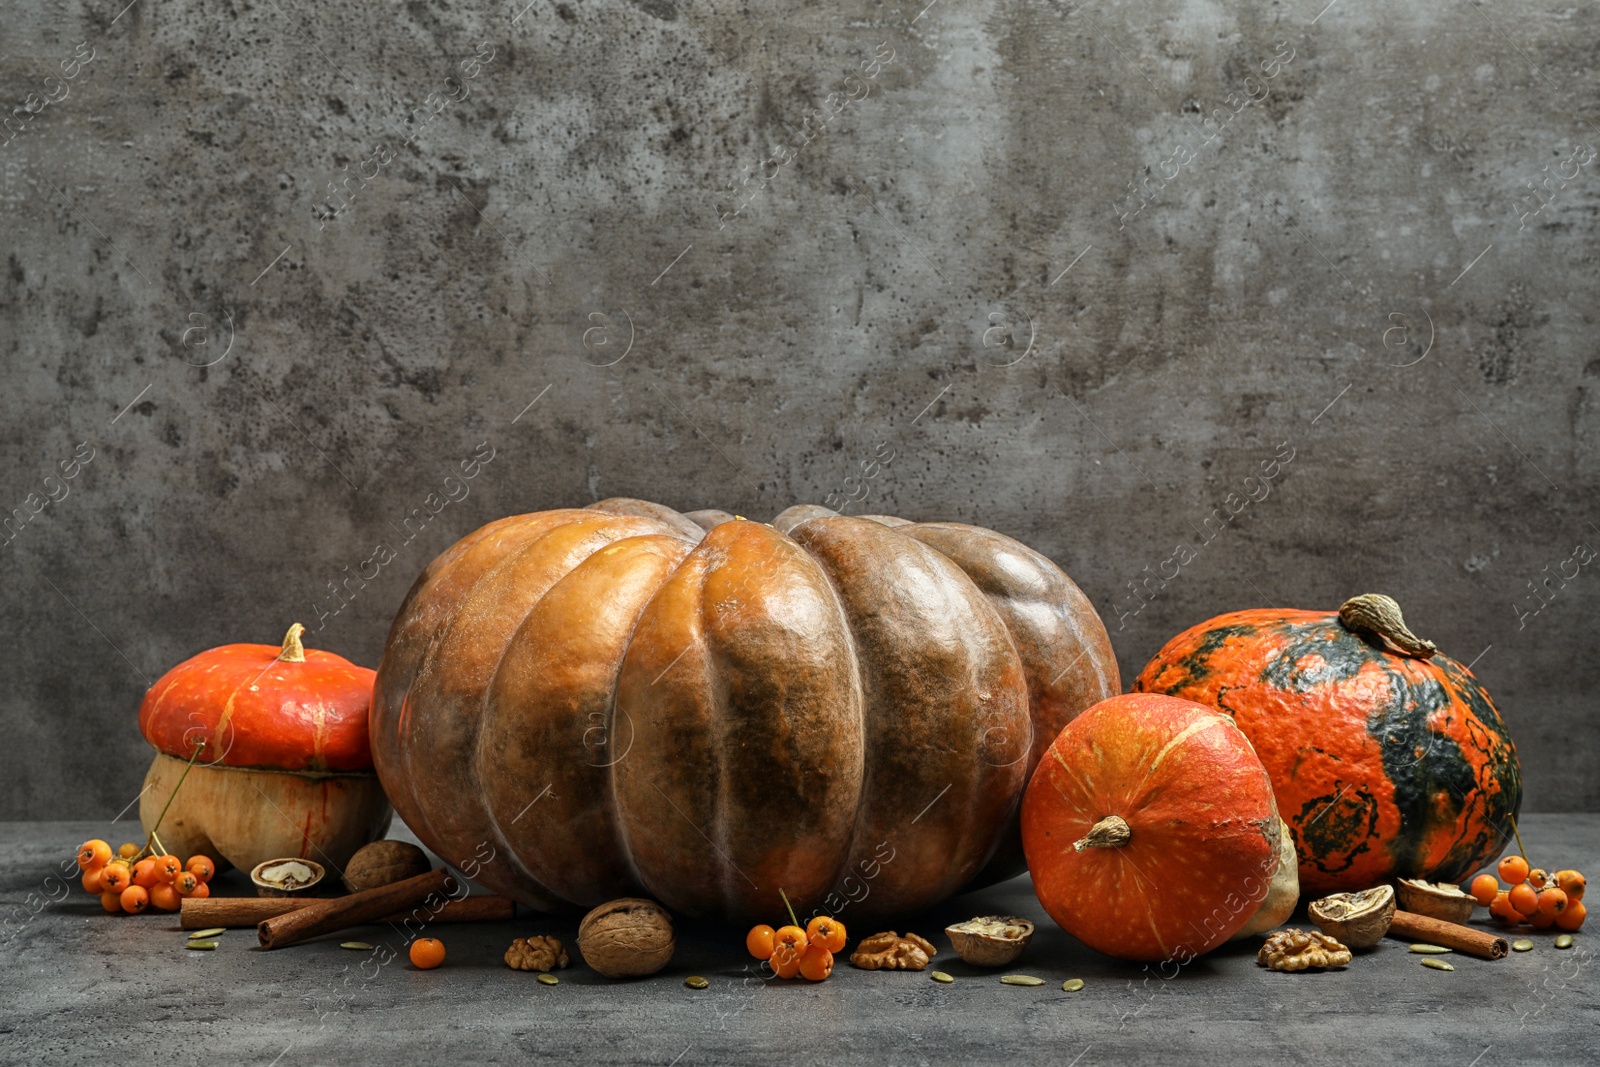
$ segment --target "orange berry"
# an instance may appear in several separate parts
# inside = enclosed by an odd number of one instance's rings
[[[167,854],[155,858],[158,875],[158,880],[162,882],[171,883],[176,876],[178,872],[185,869],[180,859],[176,855]]]
[[[1554,886],[1543,889],[1537,894],[1537,914],[1554,916],[1561,913],[1568,905],[1568,898],[1564,891]]]
[[[175,877],[172,884],[174,889],[180,897],[192,895],[203,884],[192,871],[185,870],[178,873]]]
[[[131,860],[139,854],[142,850],[140,846],[131,842],[125,842],[117,849],[117,857],[124,859]]]
[[[844,948],[846,941],[846,931],[843,924],[828,916],[818,916],[811,919],[806,928],[808,944],[819,944],[830,953],[837,953]]]
[[[1528,875],[1527,880],[1536,889],[1541,889],[1545,887],[1550,878],[1549,874],[1545,870],[1536,868],[1531,870]]]
[[[432,969],[438,967],[445,959],[445,948],[442,942],[433,938],[418,938],[411,943],[409,950],[409,957],[413,965],[419,969]]]
[[[1585,878],[1581,873],[1575,870],[1564,870],[1556,873],[1554,879],[1557,886],[1563,890],[1571,901],[1581,901],[1584,895],[1585,887]]]
[[[1556,928],[1569,932],[1578,930],[1582,925],[1586,916],[1585,906],[1579,901],[1569,900],[1566,909],[1556,916],[1554,921]]]
[[[1500,878],[1512,886],[1520,884],[1526,881],[1529,873],[1529,866],[1525,859],[1518,855],[1508,855],[1500,860],[1497,868]]]
[[[1496,894],[1489,906],[1489,910],[1492,917],[1501,922],[1514,925],[1521,921],[1523,917],[1510,903],[1507,892],[1501,891]]]
[[[763,960],[770,959],[773,953],[775,930],[770,925],[758,924],[747,933],[746,942],[747,949],[753,957]]]
[[[119,893],[107,891],[101,894],[100,899],[103,908],[107,913],[118,914],[122,912],[122,907]]]
[[[105,866],[101,872],[101,884],[104,891],[119,894],[132,884],[132,873],[126,862],[120,861],[113,861]]]
[[[208,883],[202,882],[193,890],[185,895],[193,899],[204,899],[210,896]]]
[[[145,910],[150,903],[149,892],[145,887],[136,884],[129,886],[120,893],[120,901],[122,908],[130,914],[137,914]]]
[[[86,870],[97,867],[102,867],[110,861],[112,857],[110,846],[107,842],[99,839],[91,839],[83,844],[78,851],[77,862],[80,869]]]
[[[132,869],[132,881],[135,886],[148,888],[158,883],[160,879],[156,860],[152,856],[135,862]]]
[[[1555,915],[1545,915],[1537,913],[1527,920],[1534,930],[1544,930],[1549,928],[1554,925],[1556,919]]]
[[[150,903],[161,910],[171,912],[179,910],[182,898],[172,884],[163,882],[156,885],[149,890]]]
[[[808,944],[806,933],[797,926],[787,925],[774,932],[774,949],[771,961],[775,971],[781,978],[794,978],[800,973],[801,958]]]
[[[102,883],[104,871],[103,867],[85,869],[81,879],[82,888],[90,894],[99,895],[106,891]]]
[[[1496,877],[1490,874],[1481,874],[1473,880],[1470,887],[1471,895],[1476,898],[1478,904],[1485,907],[1489,906],[1499,891],[1499,883]]]
[[[833,954],[820,941],[809,945],[802,954],[799,963],[799,973],[808,980],[816,982],[823,981],[831,975],[834,961]]]
[[[215,865],[211,859],[203,855],[197,855],[190,858],[185,868],[191,872],[203,883],[208,883],[215,874]]]
[[[1534,889],[1526,881],[1512,887],[1508,893],[1509,904],[1524,917],[1535,914],[1538,909],[1538,896]]]

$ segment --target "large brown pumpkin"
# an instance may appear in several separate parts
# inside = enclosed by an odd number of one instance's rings
[[[973,526],[839,515],[814,505],[788,509],[770,525],[708,511],[687,516],[645,501],[611,500],[595,505],[501,519],[469,535],[435,560],[413,586],[392,626],[376,684],[371,725],[375,764],[398,812],[433,850],[495,890],[542,909],[587,908],[616,897],[651,896],[681,913],[738,918],[782,913],[781,887],[798,908],[850,909],[847,914],[902,914],[1024,869],[1015,810],[1040,753],[1075,714],[1120,688],[1104,625],[1077,587],[1044,556],[1001,534]]]
[[[1490,696],[1467,668],[1409,632],[1391,598],[1370,594],[1348,600],[1339,612],[1261,609],[1234,612],[1203,622],[1172,639],[1140,673],[1134,689],[1194,699],[1230,714],[1254,745],[1273,781],[1280,812],[1288,824],[1299,854],[1301,890],[1308,896],[1367,888],[1398,877],[1457,882],[1501,853],[1522,797],[1517,754]]]

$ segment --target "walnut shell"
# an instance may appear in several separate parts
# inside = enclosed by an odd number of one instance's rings
[[[1475,898],[1463,892],[1454,883],[1436,883],[1418,879],[1397,879],[1396,891],[1402,910],[1457,924],[1465,924],[1472,916],[1476,903]]]
[[[607,977],[616,978],[649,975],[661,970],[671,958],[675,949],[673,925],[667,911],[654,901],[638,898],[621,898],[599,906],[588,913],[579,926],[577,947],[585,962],[595,971]]]
[[[395,840],[380,840],[368,844],[357,851],[345,867],[343,875],[344,885],[352,892],[358,892],[386,885],[429,872],[433,868],[423,850],[411,843]]]
[[[947,927],[945,931],[958,955],[969,964],[992,967],[1006,966],[1016,960],[1033,935],[1035,928],[1031,921],[1017,917],[983,916]]]
[[[1385,884],[1360,892],[1335,894],[1312,902],[1308,907],[1308,915],[1323,933],[1337,939],[1350,948],[1365,948],[1376,944],[1389,930],[1396,908],[1394,889]]]

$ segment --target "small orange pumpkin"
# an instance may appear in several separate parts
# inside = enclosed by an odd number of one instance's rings
[[[1048,914],[1069,933],[1093,949],[1125,960],[1185,963],[1225,942],[1255,916],[1279,870],[1281,829],[1270,780],[1245,735],[1226,716],[1192,701],[1156,695],[1129,694],[1098,702],[1064,728],[1042,758],[1025,794],[1021,814],[1023,843],[1037,896]]]
[[[1517,753],[1492,699],[1468,669],[1410,632],[1392,598],[1364,593],[1334,612],[1269,609],[1239,611],[1210,619],[1173,638],[1142,671],[1133,688],[1196,700],[1229,714],[1250,738],[1273,781],[1280,810],[1296,842],[1302,888],[1310,895],[1362,889],[1397,878],[1457,882],[1501,854],[1522,796]]]

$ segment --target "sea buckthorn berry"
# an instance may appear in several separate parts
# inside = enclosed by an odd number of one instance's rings
[[[171,884],[162,882],[149,889],[150,903],[160,910],[171,912],[179,910],[182,898]]]
[[[1534,889],[1526,881],[1512,887],[1508,892],[1509,904],[1524,917],[1534,914],[1538,909],[1538,896]]]
[[[1518,885],[1526,881],[1529,873],[1529,866],[1525,859],[1518,855],[1508,855],[1500,860],[1497,868],[1500,878],[1512,886]]]
[[[1582,902],[1569,899],[1567,907],[1555,917],[1554,924],[1558,929],[1569,932],[1578,930],[1582,925],[1586,916],[1585,908]]]
[[[156,860],[152,856],[135,862],[132,869],[132,880],[134,885],[147,888],[157,884],[160,879]]]
[[[775,948],[770,964],[777,977],[788,979],[796,978],[800,973],[803,951],[788,945],[779,944]]]
[[[102,883],[104,871],[103,867],[86,869],[83,873],[81,883],[84,890],[90,894],[99,895],[105,891]]]
[[[806,928],[808,944],[819,944],[831,953],[837,953],[844,948],[846,941],[846,932],[843,924],[829,916],[818,916],[811,919]]]
[[[1480,906],[1486,907],[1491,904],[1496,894],[1500,891],[1498,879],[1492,874],[1481,874],[1472,881],[1470,889],[1472,895]]]
[[[814,942],[809,945],[800,957],[799,973],[808,980],[816,982],[823,981],[831,975],[834,961],[833,954],[820,942]]]
[[[1536,868],[1531,870],[1528,875],[1527,880],[1536,889],[1541,889],[1545,887],[1550,878],[1549,873],[1542,869]]]
[[[107,891],[100,895],[100,901],[104,910],[109,913],[114,914],[118,914],[122,913],[122,907],[119,893],[111,892]]]
[[[183,864],[177,856],[168,854],[155,858],[159,881],[171,883],[179,871],[184,870]]]
[[[208,884],[202,881],[197,887],[186,895],[190,898],[195,899],[203,899],[208,898],[210,894]]]
[[[106,892],[119,893],[132,884],[132,876],[130,868],[125,862],[115,861],[106,865],[101,872],[101,885]]]
[[[1579,871],[1569,869],[1558,872],[1554,877],[1556,885],[1566,893],[1570,901],[1581,901],[1584,895],[1585,887],[1585,878]]]
[[[1543,930],[1551,928],[1555,923],[1556,917],[1554,914],[1546,915],[1536,913],[1527,920],[1534,930]]]
[[[189,896],[204,884],[192,871],[185,870],[178,873],[173,880],[173,888],[181,896]]]
[[[139,854],[142,850],[137,844],[130,842],[125,842],[117,849],[117,856],[122,859],[131,860]]]
[[[136,884],[129,886],[120,893],[120,900],[123,910],[131,914],[137,914],[145,910],[149,904],[149,891],[144,887]]]
[[[1523,916],[1510,904],[1507,892],[1501,891],[1496,894],[1489,906],[1490,915],[1501,922],[1513,925],[1523,920]]]
[[[1560,914],[1567,907],[1569,902],[1567,896],[1563,890],[1552,886],[1541,890],[1537,896],[1537,914],[1553,917]]]
[[[93,868],[105,866],[112,858],[111,850],[108,843],[99,839],[91,839],[83,844],[78,851],[77,862],[80,869],[87,870]]]
[[[418,938],[411,943],[409,950],[409,957],[413,965],[419,969],[432,969],[438,967],[445,960],[445,948],[442,942],[433,938]]]
[[[210,858],[203,855],[197,855],[190,858],[185,866],[187,870],[191,872],[203,883],[208,883],[215,874],[215,864]]]
[[[770,925],[758,924],[749,931],[746,938],[746,947],[753,957],[762,960],[770,959],[773,953],[775,930]]]

